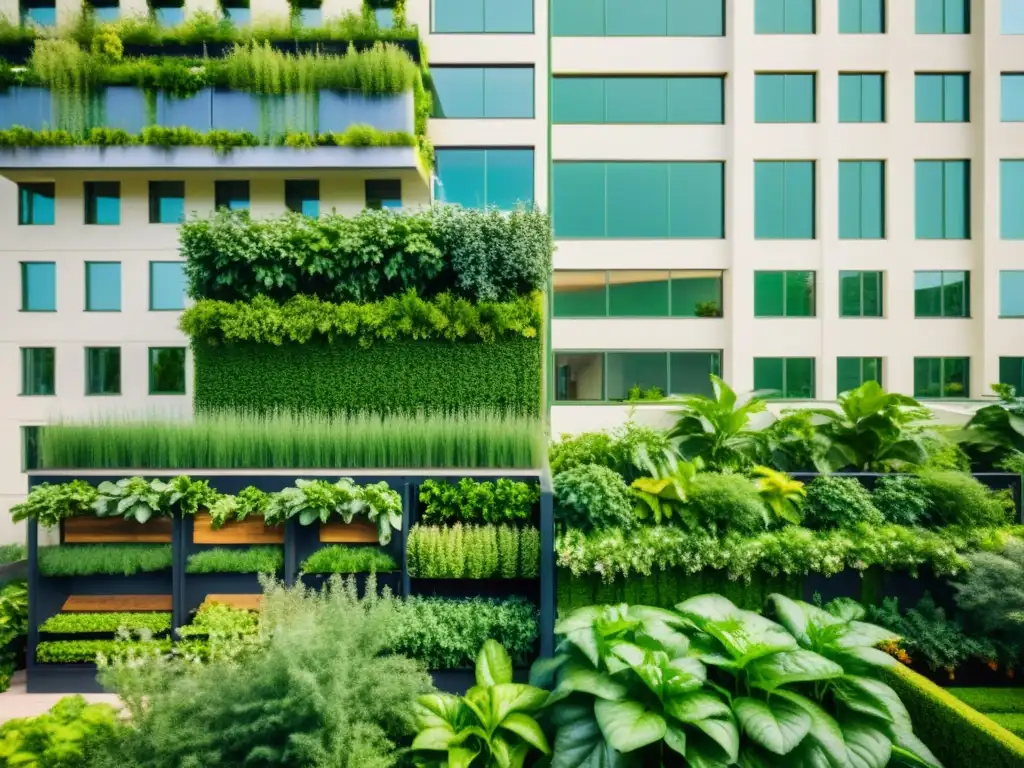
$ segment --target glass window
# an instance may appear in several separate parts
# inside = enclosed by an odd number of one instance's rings
[[[1024,160],[1002,160],[1000,164],[1001,168],[1001,239],[1014,240],[1024,239],[1024,215],[1020,215],[1024,208]]]
[[[434,88],[434,118],[534,118],[534,67],[450,67],[438,66],[431,69]]]
[[[149,348],[149,391],[150,395],[165,394],[185,394],[186,388],[186,348],[182,347]]]
[[[575,318],[604,317],[608,316],[607,271],[574,271],[556,270],[553,274],[553,309],[555,317]]]
[[[971,192],[970,187],[971,166],[969,160],[917,160],[915,164],[915,226],[917,239],[970,239]]]
[[[220,0],[221,8],[225,19],[235,26],[244,26],[249,24],[251,20],[251,11],[247,0]]]
[[[184,309],[187,290],[187,282],[185,272],[185,262],[161,262],[151,261],[149,266],[150,288],[150,295],[149,310],[154,311],[175,311]]]
[[[916,271],[915,276],[915,316],[921,318],[948,317],[966,318],[970,316],[970,273],[966,271]]]
[[[49,27],[56,26],[56,5],[55,0],[21,0],[20,6],[21,18],[22,23],[26,25],[32,25],[44,27]]]
[[[116,22],[119,18],[119,0],[90,0],[89,5],[96,20],[103,23],[109,23]]]
[[[1012,385],[1016,393],[1024,393],[1024,357],[999,357],[999,383]]]
[[[51,347],[30,347],[21,349],[22,375],[22,387],[21,394],[31,396],[55,395],[55,349]]]
[[[1000,317],[1024,317],[1024,271],[1018,270],[1002,270],[1000,274]]]
[[[709,396],[713,394],[710,378],[711,374],[721,376],[721,354],[717,352],[696,351],[692,352],[669,352],[669,394],[676,395],[698,394]]]
[[[599,238],[720,239],[724,237],[724,164],[720,162],[621,162],[595,163],[554,162],[553,167],[553,212],[556,236],[567,238]]]
[[[755,161],[755,238],[760,239],[815,239],[815,161]]]
[[[184,203],[185,185],[184,181],[150,181],[149,186],[149,223],[164,223],[177,224],[183,222],[185,215]]]
[[[224,207],[234,210],[248,210],[250,205],[250,183],[246,180],[221,180],[215,182],[215,209]]]
[[[839,275],[840,307],[840,317],[883,317],[882,271],[841,271]]]
[[[121,349],[117,347],[87,347],[85,351],[86,359],[86,395],[121,395]]]
[[[882,385],[882,359],[875,357],[838,357],[837,362],[837,395],[857,388],[869,381],[874,381]]]
[[[916,0],[916,34],[970,34],[970,0]]]
[[[922,123],[935,122],[970,122],[970,114],[969,73],[931,74],[920,74],[915,74],[915,104],[916,122]]]
[[[319,217],[320,199],[319,180],[285,180],[285,205],[289,211],[312,217]]]
[[[970,398],[970,359],[965,357],[951,358],[914,358],[914,398]]]
[[[556,401],[604,401],[604,354],[599,352],[561,353],[555,352],[555,373],[556,377],[555,396]]]
[[[437,33],[518,33],[529,34],[533,32],[534,0],[432,0],[433,18],[432,32]]]
[[[86,311],[121,311],[121,266],[120,262],[85,262],[86,299],[85,304]]]
[[[398,209],[402,207],[402,197],[401,180],[371,180],[365,180],[364,188],[365,200],[365,207],[372,209]]]
[[[559,271],[554,272],[554,312],[557,317],[577,318],[594,317],[722,317],[722,272],[692,270],[672,272],[615,270],[609,271]]]
[[[754,390],[767,390],[771,392],[769,397],[775,399],[813,399],[815,395],[815,358],[759,358],[755,357],[754,362]]]
[[[885,161],[839,161],[839,226],[841,239],[883,239],[885,235]]]
[[[659,399],[667,394],[669,388],[668,379],[668,357],[666,352],[608,352],[606,356],[606,398],[611,401],[619,401],[633,399]]]
[[[760,73],[755,76],[755,121],[761,123],[815,123],[815,74],[778,74]]]
[[[55,262],[21,262],[22,298],[21,311],[47,312],[56,311]]]
[[[85,211],[85,223],[91,225],[118,225],[120,221],[120,182],[84,182]]]
[[[885,19],[885,0],[839,0],[839,33],[844,34],[881,34],[886,32]]]
[[[885,74],[876,74],[840,73],[839,78],[839,122],[864,123],[885,122]]]
[[[811,271],[756,271],[754,275],[754,300],[756,317],[815,317],[815,273]]]
[[[19,199],[19,206],[18,219],[19,225],[53,225],[55,218],[55,187],[53,183],[45,182],[41,183],[18,183]]]
[[[438,149],[435,154],[439,189],[438,199],[442,202],[457,204],[467,208],[495,207],[501,210],[513,210],[520,205],[531,206],[533,202],[534,186],[534,149]]]
[[[816,30],[815,25],[815,0],[755,0],[755,34],[814,34]]]
[[[1024,122],[1024,74],[1018,73],[1001,75],[1002,97],[1002,122]]]
[[[721,272],[695,271],[673,271],[671,275],[670,298],[672,317],[682,317],[718,318],[723,316],[723,285]]]
[[[550,0],[553,36],[583,37],[626,36],[662,36],[685,37],[725,36],[725,1],[719,0]]]
[[[184,0],[149,0],[149,7],[151,8],[154,19],[158,26],[165,27],[170,27],[177,26],[184,23]]]
[[[394,9],[389,7],[376,7],[374,10],[374,15],[377,25],[381,29],[391,29],[394,25]]]
[[[608,273],[609,317],[667,317],[669,313],[669,272],[616,270]]]
[[[1024,0],[1002,0],[1002,6],[1001,29],[1002,34],[1024,34]]]
[[[22,470],[27,471],[40,468],[40,462],[39,439],[40,427],[36,425],[30,425],[21,427],[21,448]]]

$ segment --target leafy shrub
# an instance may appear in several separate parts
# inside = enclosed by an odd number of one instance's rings
[[[195,574],[226,573],[267,573],[276,574],[284,568],[284,556],[281,546],[255,546],[242,549],[233,549],[218,547],[198,552],[189,556],[186,567],[186,573]]]
[[[953,691],[956,697],[978,711],[986,714],[997,713],[1005,713],[1024,714],[1024,689],[1016,688],[980,688],[958,687]]]
[[[470,478],[461,478],[456,485],[445,481],[426,479],[420,487],[419,500],[425,505],[422,512],[422,521],[426,523],[455,522],[473,523],[477,522],[492,523],[528,521],[532,516],[535,505],[539,502],[540,492],[538,483],[530,483],[501,478],[496,481],[475,481]]]
[[[173,563],[172,548],[170,544],[71,544],[67,545],[40,547],[38,551],[38,567],[41,575],[52,577],[82,576],[103,574],[131,576],[137,573],[154,572],[170,569]]]
[[[1008,653],[1015,658],[1024,650],[1024,542],[1018,539],[1010,539],[1001,552],[979,552],[969,556],[971,567],[961,583],[955,584],[957,605],[964,613],[969,628],[978,636],[988,638],[1008,649]]]
[[[211,519],[211,528],[218,529],[228,522],[241,522],[250,517],[264,516],[269,502],[270,494],[252,486],[248,486],[240,491],[237,495],[222,495],[208,508]]]
[[[28,587],[25,581],[15,581],[4,585],[0,590],[0,692],[8,690],[14,670],[24,667],[24,655],[23,646],[28,630]]]
[[[921,659],[934,671],[945,670],[952,680],[957,668],[967,660],[990,662],[996,658],[996,650],[992,643],[966,635],[963,629],[958,623],[947,618],[944,610],[936,605],[930,595],[926,595],[915,607],[901,614],[897,597],[884,598],[881,606],[870,606],[867,613],[871,621],[887,628],[900,636],[899,645],[910,655],[910,660]]]
[[[300,570],[305,573],[335,573],[342,574],[398,571],[399,567],[392,556],[374,547],[351,547],[336,545],[321,548],[308,557],[301,565]]]
[[[122,628],[129,630],[147,630],[152,633],[168,632],[171,628],[171,614],[167,612],[139,613],[110,612],[112,613],[61,613],[51,617],[39,626],[39,631],[52,634],[115,633]]]
[[[191,623],[175,630],[179,637],[184,640],[201,637],[208,638],[213,635],[236,638],[242,636],[255,635],[259,629],[258,614],[252,611],[232,607],[217,603],[203,603],[197,611]]]
[[[907,475],[890,475],[881,477],[877,481],[872,496],[872,500],[875,506],[881,513],[886,522],[907,526],[916,526],[928,517],[929,502],[919,478]]]
[[[563,434],[557,442],[552,443],[549,449],[549,459],[552,475],[587,464],[595,464],[609,468],[621,475],[628,484],[647,472],[637,462],[642,452],[652,459],[658,459],[671,449],[671,444],[665,431],[638,424],[631,420],[609,432],[591,432],[575,435]]]
[[[923,490],[930,504],[926,523],[934,527],[949,525],[999,525],[1008,523],[1012,515],[1012,503],[1003,496],[994,493],[973,477],[959,472],[927,470],[919,474]]]
[[[539,540],[539,531],[535,528],[517,529],[506,525],[467,526],[457,523],[450,527],[414,526],[409,535],[407,545],[407,566],[410,576],[417,578],[471,579],[533,577],[539,571],[539,562],[529,562],[522,555],[531,556],[534,550],[531,543],[524,554],[521,544],[524,538]]]
[[[698,473],[693,480],[689,496],[689,508],[697,515],[699,529],[717,531],[723,534],[729,531],[752,533],[765,530],[769,521],[768,511],[757,488],[749,478],[736,474]]]
[[[921,438],[928,457],[923,467],[929,470],[967,472],[971,472],[971,460],[958,443],[953,440],[950,434],[951,428],[939,427],[922,432]]]
[[[271,495],[265,514],[266,525],[277,525],[296,517],[300,525],[325,524],[334,516],[340,517],[345,524],[351,523],[355,517],[363,518],[377,528],[380,545],[386,545],[391,541],[392,530],[402,530],[402,502],[400,494],[383,481],[365,485],[358,485],[350,478],[342,478],[333,484],[323,480],[297,480],[295,486]]]
[[[116,742],[121,727],[116,709],[108,704],[88,704],[82,696],[63,697],[46,713],[35,717],[11,719],[0,726],[0,761],[9,766],[32,766],[36,768],[79,768],[91,764],[92,759]]]
[[[26,549],[23,544],[8,544],[4,545],[0,545],[0,564],[7,564],[26,559],[27,555]]]
[[[181,247],[191,298],[225,301],[252,301],[261,295],[280,303],[300,294],[331,302],[366,302],[413,292],[422,299],[432,299],[446,293],[475,302],[503,302],[544,289],[550,270],[552,252],[549,217],[537,211],[522,211],[509,214],[437,206],[432,209],[413,213],[366,210],[353,217],[332,214],[314,218],[293,214],[258,221],[245,212],[220,211],[205,219],[192,218],[180,228]]]
[[[559,473],[553,480],[556,518],[567,526],[584,530],[618,527],[629,528],[635,524],[632,499],[622,476],[610,469],[597,465],[584,465]]]
[[[861,523],[872,525],[880,525],[885,521],[881,513],[875,506],[870,494],[859,481],[854,478],[824,475],[816,478],[807,486],[807,500],[804,523],[808,527],[821,530],[825,529],[849,527]]]
[[[19,522],[33,517],[40,526],[48,528],[55,527],[65,518],[90,513],[97,497],[96,489],[84,481],[75,479],[67,483],[56,484],[42,483],[32,488],[25,502],[13,505],[10,510],[13,522]]]
[[[397,600],[377,596],[374,587],[360,600],[353,580],[343,584],[335,577],[320,594],[300,586],[290,589],[268,583],[258,633],[236,647],[236,652],[213,655],[205,665],[178,658],[152,658],[132,663],[116,663],[101,671],[101,680],[123,698],[133,726],[119,745],[111,764],[172,768],[185,765],[335,766],[339,768],[387,768],[397,761],[396,744],[414,731],[413,704],[417,696],[430,690],[430,680],[421,665],[399,655],[386,653],[389,634],[401,620]]]
[[[457,669],[471,667],[487,638],[495,640],[507,650],[516,666],[524,666],[533,653],[539,632],[537,609],[524,600],[512,599],[506,601],[477,598],[462,600],[411,597],[402,602],[396,622],[388,630],[388,646],[395,652],[422,661],[431,669]]]
[[[36,647],[36,661],[41,664],[50,663],[62,664],[67,663],[95,663],[100,654],[109,658],[137,655],[147,655],[157,653],[168,653],[171,649],[171,639],[127,641],[122,639],[111,639],[109,640],[68,640],[46,641],[38,643]]]

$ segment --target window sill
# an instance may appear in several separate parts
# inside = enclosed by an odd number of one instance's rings
[[[86,392],[85,395],[87,397],[117,397],[122,396],[123,392],[113,392],[105,393],[95,392],[97,393],[90,392]]]
[[[52,314],[58,311],[55,309],[49,309],[45,310],[37,309],[29,309],[23,308],[18,311],[22,313],[41,314]]]
[[[56,397],[56,393],[40,394],[36,394],[20,392],[18,397],[36,397],[40,398],[49,397]]]
[[[148,394],[151,396],[184,396],[188,393],[184,391],[150,391]]]

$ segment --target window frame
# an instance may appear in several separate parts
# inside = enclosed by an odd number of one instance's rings
[[[868,381],[876,381],[880,386],[884,387],[884,358],[873,356],[864,356],[858,357],[840,356],[836,358],[836,383],[837,397],[845,391],[851,391],[842,389],[840,382],[842,375],[840,369],[843,361],[858,361],[859,368],[858,381],[857,387],[861,386]],[[865,364],[869,361],[874,361],[877,366],[879,374],[877,378],[869,378],[865,376]]]
[[[885,241],[888,235],[887,226],[888,222],[887,211],[888,198],[887,193],[888,169],[886,160],[863,159],[851,160],[842,158],[839,162],[838,175],[839,186],[838,193],[839,239],[854,241]],[[879,200],[879,234],[864,234],[865,226],[865,170],[869,166],[878,171],[881,182]],[[844,193],[844,168],[851,168],[857,166],[857,200],[858,236],[854,237],[844,233],[844,202],[850,204]]]
[[[888,122],[887,96],[888,96],[887,79],[886,72],[856,72],[840,71],[838,75],[839,105],[838,123],[843,124],[884,124]],[[880,85],[880,91],[881,99],[879,120],[867,120],[863,119],[865,101],[864,96],[864,78],[878,78]],[[858,78],[859,100],[859,112],[862,119],[854,120],[843,119],[843,82],[850,82],[851,78]]]
[[[921,35],[932,34],[971,34],[972,30],[971,21],[971,5],[970,0],[916,0],[915,7],[915,34]],[[943,17],[942,30],[921,30],[922,3],[940,3]],[[949,3],[963,3],[964,21],[964,31],[952,32],[947,30],[947,22],[950,15]]]
[[[55,347],[29,346],[20,348],[21,376],[21,385],[19,396],[28,397],[56,397],[56,370],[57,364]],[[27,386],[29,379],[29,359],[34,352],[50,352],[50,392],[29,392],[30,387]],[[34,361],[33,365],[39,365],[38,361]]]
[[[148,301],[148,311],[155,312],[179,312],[184,310],[188,300],[187,293],[187,277],[184,272],[185,261],[152,260],[148,262],[148,276],[149,280]],[[158,265],[164,265],[166,264],[173,264],[181,267],[185,285],[182,300],[182,306],[174,308],[162,307],[158,308],[154,306],[154,286],[156,283],[154,272],[154,268]]]
[[[103,261],[88,261],[84,262],[84,282],[85,286],[84,309],[85,312],[111,313],[121,312],[123,309],[124,290],[123,275],[123,264],[119,261],[113,261],[105,260]],[[110,265],[117,265],[118,279],[118,305],[116,309],[96,309],[91,307],[91,293],[90,289],[94,278],[91,274],[90,266],[108,266]]]
[[[57,312],[57,285],[56,262],[52,261],[21,261],[19,265],[21,284],[21,299],[20,312],[43,313]],[[37,309],[29,306],[29,273],[32,266],[48,266],[52,274],[53,291],[51,299],[52,308],[44,309]]]
[[[940,72],[928,71],[914,71],[914,97],[915,101],[914,120],[915,124],[968,124],[972,122],[971,96],[971,72],[962,72],[944,71]],[[941,101],[940,110],[943,118],[939,120],[921,119],[922,86],[927,82],[926,78],[941,78]],[[945,116],[951,111],[948,99],[948,88],[952,78],[956,78],[962,81],[963,103],[959,112],[962,112],[962,119],[949,119]]]
[[[148,395],[153,396],[178,396],[187,394],[188,384],[188,358],[187,347],[169,346],[147,347],[148,377]],[[182,354],[182,388],[178,390],[155,390],[156,381],[155,368],[156,361],[154,354],[168,350],[180,350]]]
[[[818,92],[818,78],[816,72],[790,72],[760,71],[755,73],[755,124],[818,124],[819,101]],[[791,119],[789,112],[789,98],[790,78],[810,78],[811,86],[811,120],[801,120]],[[775,82],[770,79],[781,78],[783,119],[779,120],[771,119],[764,119],[760,116],[762,104],[776,102],[767,98],[768,94],[762,93],[762,86]]]
[[[914,270],[914,290],[915,294],[914,303],[914,319],[951,319],[958,320],[971,319],[972,315],[971,296],[971,270]],[[941,276],[939,287],[940,305],[940,315],[919,315],[917,304],[917,290],[923,290],[917,287],[918,275],[937,274]],[[959,315],[947,314],[946,299],[946,275],[959,274],[964,275],[962,297],[965,314]]]
[[[754,319],[812,319],[817,317],[817,270],[754,270]],[[758,314],[758,275],[781,275],[782,281],[782,314],[777,315],[771,314]],[[811,275],[810,286],[810,314],[788,314],[789,300],[789,281],[791,275],[807,275]]]
[[[364,204],[365,208],[375,210],[399,210],[403,208],[404,204],[402,193],[402,183],[401,179],[364,179]],[[371,195],[371,184],[397,184],[398,197],[379,195]],[[396,200],[398,201],[398,205],[385,205],[386,202]]]
[[[56,191],[54,182],[18,182],[17,186],[18,194],[18,226],[54,226],[56,221]],[[36,195],[50,199],[53,216],[50,221],[35,221]]]
[[[176,180],[150,180],[148,186],[149,218],[149,224],[170,224],[177,225],[182,223],[185,219],[186,214],[185,203],[185,182]],[[159,194],[159,190],[168,185],[180,185],[182,210],[181,217],[176,221],[165,221],[160,218],[160,204],[163,199],[180,199],[176,196]]]
[[[724,315],[724,270],[677,270],[639,269],[635,270],[619,269],[600,270],[596,269],[557,269],[552,271],[552,318],[559,319],[587,320],[602,319],[698,319],[721,319]],[[664,273],[668,275],[666,282],[667,302],[667,314],[643,315],[629,315],[611,314],[611,278],[613,272],[628,272],[633,274],[641,272],[650,272],[656,274]],[[557,274],[574,273],[602,274],[604,278],[604,315],[576,315],[557,313],[554,303],[558,292],[555,282]],[[719,272],[718,277],[707,275],[704,279],[718,279],[718,299],[714,302],[717,306],[718,315],[675,314],[673,310],[673,280],[682,278],[675,275],[683,276],[689,273]]]
[[[320,218],[321,188],[319,179],[284,179],[284,203],[287,211],[312,218]],[[316,201],[316,213],[310,215],[301,209],[310,201]],[[315,197],[303,196],[315,188]],[[298,207],[295,207],[294,203],[298,203]]]
[[[120,181],[83,181],[84,213],[84,224],[88,226],[119,226],[121,222],[121,206],[122,198]],[[116,221],[99,221],[99,202],[100,198],[116,199],[117,203],[117,216]],[[116,191],[116,195],[110,193]]]
[[[531,120],[536,119],[536,106],[537,96],[536,80],[537,74],[535,65],[507,64],[451,64],[432,67],[431,72],[435,79],[435,96],[431,119],[444,120]],[[456,70],[470,71],[479,69],[481,80],[481,115],[450,115],[438,114],[438,110],[441,106],[441,100],[436,84],[436,74],[439,70],[442,72]],[[494,71],[520,71],[529,73],[530,92],[529,101],[529,114],[488,114],[488,73]],[[501,98],[496,99],[500,104]]]
[[[762,35],[817,34],[818,19],[817,0],[754,0],[755,4],[754,11],[754,35]],[[758,28],[758,22],[763,9],[762,2],[776,2],[781,5],[783,22],[781,30],[774,30],[764,31]],[[788,18],[791,3],[808,3],[811,16],[811,29],[807,31],[791,31],[788,27]]]
[[[759,391],[770,390],[769,388],[758,387],[756,378],[757,372],[757,361],[782,361],[782,379],[783,385],[779,395],[762,394],[764,400],[800,400],[807,401],[817,399],[817,359],[812,356],[764,356],[762,357],[753,357],[752,362],[754,374],[754,388]],[[810,361],[811,375],[809,396],[795,396],[787,394],[788,390],[789,366],[789,361]]]
[[[214,211],[226,208],[233,211],[244,210],[251,210],[252,200],[251,181],[247,179],[222,179],[214,181]],[[240,189],[244,183],[246,192],[246,202],[244,207],[235,207],[230,204],[232,195],[231,188]],[[240,185],[236,187],[227,187],[224,185]]]
[[[1016,394],[1024,393],[1024,357],[1008,356],[1001,356],[998,358],[999,370],[999,383],[1013,386]],[[1016,366],[1016,381],[1008,381],[1004,375],[1004,367]]]
[[[479,0],[481,7],[482,28],[478,30],[445,31],[437,29],[436,18],[436,7],[439,0],[430,0],[430,34],[448,35],[487,34],[508,34],[531,35],[536,34],[536,0],[517,0],[521,2],[529,2],[530,8],[530,28],[511,31],[488,31],[487,26],[487,4],[490,0]],[[493,0],[497,2],[506,2],[509,0]]]
[[[970,399],[971,367],[971,356],[962,357],[956,356],[926,356],[918,357],[914,356],[913,360],[914,370],[913,386],[914,398],[921,400]],[[956,395],[922,395],[918,386],[917,370],[919,361],[935,361],[939,361],[939,378],[944,383],[946,379],[946,364],[950,361],[958,361],[964,364],[964,393]],[[947,385],[943,383],[943,390]]]
[[[123,394],[123,368],[122,364],[123,360],[122,348],[118,346],[111,347],[107,346],[103,347],[86,346],[84,349],[85,367],[84,395],[88,397],[96,397],[119,396]],[[91,385],[93,381],[93,361],[92,353],[101,352],[109,352],[113,350],[117,352],[117,386],[116,391],[92,391]]]
[[[818,160],[792,160],[778,159],[764,160],[754,159],[754,240],[783,240],[814,241],[818,239],[818,202],[817,198],[818,182]],[[758,172],[762,169],[767,170],[776,167],[782,167],[782,201],[783,209],[781,219],[783,227],[781,236],[758,234],[758,213],[759,205],[768,203],[759,199],[760,185],[758,181]],[[789,176],[790,166],[809,166],[811,186],[809,199],[811,204],[810,219],[811,230],[809,237],[793,236],[788,232],[788,222],[791,217],[787,204],[786,190],[791,180]]]
[[[667,390],[663,393],[666,398],[671,394],[671,355],[683,353],[708,355],[715,375],[721,376],[723,351],[719,349],[622,349],[613,348],[609,349],[551,349],[552,375],[552,402],[556,405],[607,405],[620,406],[625,403],[643,403],[644,401],[631,401],[627,398],[613,400],[608,398],[608,355],[613,354],[641,354],[645,355],[662,354],[665,358],[665,370]],[[559,355],[601,355],[601,386],[602,398],[598,400],[567,400],[558,399],[558,359]]]
[[[535,204],[537,196],[537,153],[535,147],[513,146],[480,146],[476,147],[458,146],[447,146],[443,147],[435,147],[435,171],[438,181],[443,189],[444,185],[440,178],[440,159],[445,152],[481,152],[483,156],[483,206],[472,206],[478,210],[485,208],[496,208],[501,211],[510,211],[516,208],[505,208],[489,203],[490,195],[488,189],[491,153],[498,152],[502,153],[508,152],[529,153],[531,160],[529,167],[531,184],[530,193],[531,197],[529,201],[517,200],[516,207],[522,206],[531,207]]]
[[[1022,287],[1024,287],[1024,270],[1007,269],[999,271],[999,292],[1000,296],[999,305],[999,313],[998,317],[1001,319],[1017,319],[1024,318],[1024,297],[1022,297],[1022,308],[1019,314],[1007,314],[1004,310],[1004,304],[1003,300],[1004,296],[1004,275],[1019,275],[1022,282]]]
[[[886,0],[877,0],[880,4],[881,18],[881,29],[877,31],[863,31],[864,8],[863,5],[865,0],[839,0],[839,17],[837,25],[838,34],[887,34],[888,20],[888,9]],[[842,22],[844,17],[843,10],[843,6],[857,2],[857,6],[860,28],[856,31],[843,31]]]
[[[942,240],[971,241],[973,232],[972,220],[974,199],[973,192],[973,162],[969,159],[919,159],[914,159],[914,182],[915,194],[914,205],[915,227],[915,240]],[[942,199],[941,222],[942,235],[938,237],[921,236],[921,204],[920,175],[926,168],[936,164],[941,168]],[[960,167],[966,180],[964,191],[966,195],[964,217],[964,231],[962,236],[950,236],[950,227],[948,221],[949,183],[948,174],[954,163]]]
[[[885,301],[884,297],[885,273],[881,270],[840,270],[838,286],[839,296],[839,318],[844,319],[850,318],[857,319],[885,319]],[[843,287],[844,276],[853,276],[855,274],[859,279],[859,312],[855,314],[848,314],[844,312]],[[870,275],[876,276],[879,312],[877,315],[871,314],[865,314],[865,290],[866,278]]]

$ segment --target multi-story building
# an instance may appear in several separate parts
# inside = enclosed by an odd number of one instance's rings
[[[834,399],[838,392],[874,377],[891,389],[942,402],[979,400],[996,380],[1024,387],[1024,122],[1024,0],[405,0],[405,18],[418,26],[429,58],[436,104],[427,131],[437,153],[433,179],[425,180],[409,151],[321,161],[283,148],[242,166],[210,151],[170,167],[153,159],[117,160],[115,154],[40,152],[27,164],[8,151],[0,161],[0,420],[0,512],[24,493],[21,463],[32,427],[53,418],[117,412],[189,412],[189,353],[175,323],[184,300],[174,225],[182,212],[245,204],[258,216],[294,209],[354,211],[367,204],[417,206],[434,198],[470,206],[534,203],[552,212],[557,247],[553,280],[548,399],[554,433],[617,424],[629,408],[623,400],[708,390],[708,373],[719,373],[739,390],[773,389],[781,399]],[[202,9],[244,24],[290,13],[287,0],[153,0],[93,3],[102,17],[148,12],[170,25]],[[0,14],[47,23],[79,12],[77,0],[0,0]],[[361,8],[360,0],[295,3],[306,23],[315,24]],[[26,103],[0,93],[0,129],[19,122]],[[245,109],[212,92],[209,112],[240,118]]]

